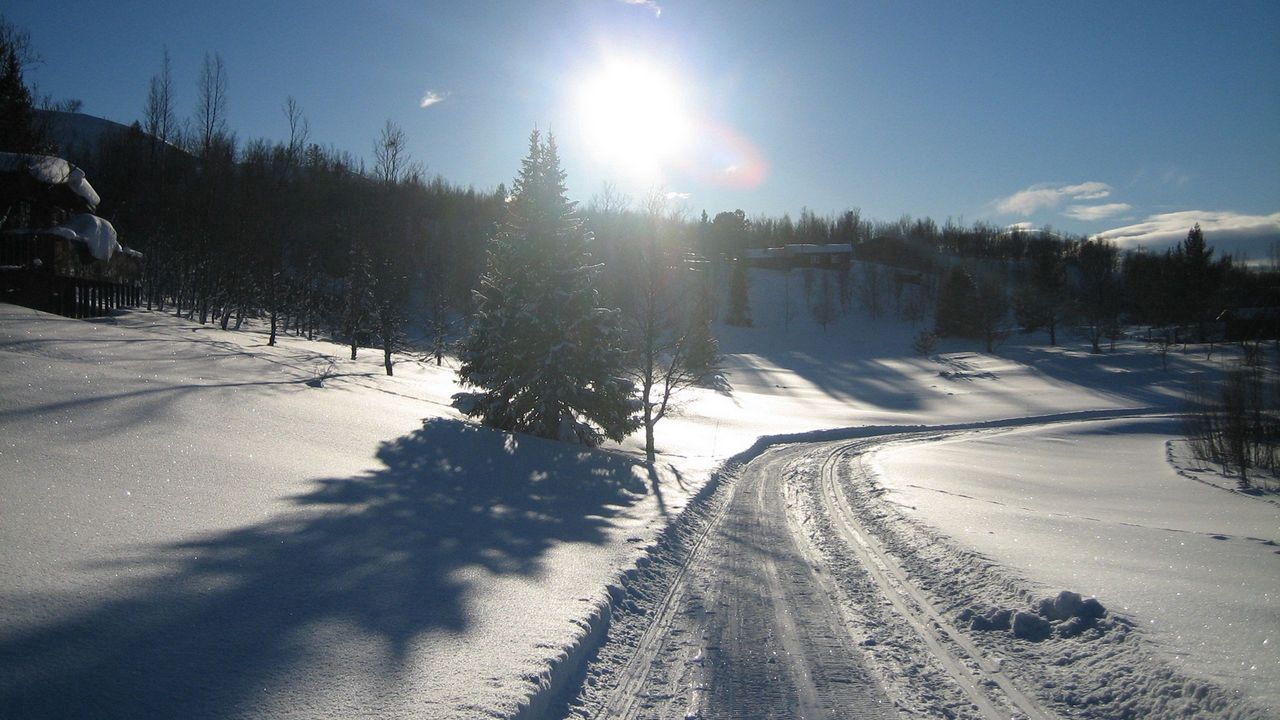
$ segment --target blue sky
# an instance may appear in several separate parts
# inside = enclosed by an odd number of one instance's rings
[[[405,129],[414,158],[452,182],[486,189],[511,180],[533,125],[556,132],[573,198],[588,201],[607,179],[635,199],[659,183],[694,214],[742,207],[749,215],[861,209],[865,217],[892,220],[904,214],[1007,224],[1024,222],[1153,246],[1185,234],[1188,222],[1201,221],[1211,239],[1280,239],[1280,11],[1276,3],[800,2],[574,0],[558,2],[115,2],[15,0],[4,11],[10,21],[28,30],[45,61],[29,73],[43,93],[84,101],[84,111],[124,122],[137,119],[166,44],[172,54],[180,115],[192,113],[197,73],[205,52],[221,52],[229,74],[229,123],[241,139],[286,136],[281,104],[294,95],[311,121],[313,139],[365,157],[388,118]],[[668,89],[682,118],[680,146],[630,142],[601,130],[600,124],[660,124],[600,79],[600,67],[642,68]]]

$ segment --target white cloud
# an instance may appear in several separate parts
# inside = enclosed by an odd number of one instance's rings
[[[653,0],[621,0],[624,4],[638,6],[647,8],[654,12],[655,17],[660,17],[662,12],[661,6]]]
[[[669,191],[664,194],[665,199],[670,200],[686,200],[691,197],[691,193],[687,192],[673,191]]]
[[[1076,204],[1068,207],[1063,214],[1072,218],[1083,221],[1096,221],[1117,215],[1131,210],[1132,206],[1126,203],[1110,203],[1099,205],[1084,205]]]
[[[1240,214],[1228,211],[1208,211],[1190,210],[1153,215],[1138,223],[1101,232],[1093,237],[1109,240],[1123,249],[1141,248],[1161,252],[1184,240],[1192,226],[1199,223],[1208,244],[1216,249],[1218,256],[1229,254],[1237,258],[1263,259],[1267,257],[1272,242],[1280,242],[1280,212],[1265,216]]]
[[[448,93],[442,94],[428,89],[420,100],[420,108],[426,108],[444,101],[448,97]]]
[[[1055,186],[1041,185],[1033,186],[996,202],[996,208],[1000,213],[1029,215],[1041,209],[1057,207],[1063,200],[1095,200],[1109,197],[1112,187],[1102,182],[1090,181],[1077,184]]]

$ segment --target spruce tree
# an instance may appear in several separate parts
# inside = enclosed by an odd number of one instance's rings
[[[597,446],[606,437],[617,441],[638,427],[634,385],[624,377],[625,355],[616,311],[600,307],[594,279],[601,266],[590,263],[589,236],[574,212],[575,203],[568,201],[554,137],[549,135],[544,143],[535,129],[508,203],[505,221],[490,242],[486,270],[476,293],[477,307],[470,331],[462,346],[460,376],[463,383],[479,390],[455,395],[455,405],[465,413],[499,429]]]

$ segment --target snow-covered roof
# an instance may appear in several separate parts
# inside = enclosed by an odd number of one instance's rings
[[[75,241],[85,243],[93,256],[101,261],[109,261],[114,253],[124,250],[118,241],[117,232],[110,222],[94,215],[85,213],[73,216],[62,224],[41,232],[57,235]]]
[[[848,244],[790,244],[785,247],[787,252],[794,255],[807,254],[851,254],[853,250],[852,245]]]
[[[83,171],[64,159],[53,156],[0,152],[0,172],[20,172],[24,171],[37,181],[46,185],[65,185],[74,193],[85,200],[91,208],[96,208],[100,201],[100,197],[88,181]]]

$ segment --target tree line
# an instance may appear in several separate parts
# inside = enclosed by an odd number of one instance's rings
[[[856,208],[825,217],[804,209],[798,218],[757,216],[738,209],[691,217],[686,206],[657,188],[636,203],[607,186],[581,209],[568,200],[554,140],[535,134],[511,190],[462,188],[428,175],[410,154],[404,132],[388,120],[372,143],[372,163],[312,139],[304,110],[290,97],[280,106],[286,140],[241,140],[228,126],[229,80],[220,56],[206,55],[197,82],[197,101],[184,120],[176,106],[168,52],[150,83],[139,121],[87,148],[55,148],[20,73],[31,52],[23,34],[3,23],[0,45],[0,150],[59,153],[89,170],[104,200],[98,209],[146,259],[146,307],[227,328],[261,319],[273,344],[281,332],[348,343],[353,359],[361,347],[379,347],[389,375],[395,350],[411,346],[440,361],[459,339],[463,379],[475,388],[459,405],[495,426],[594,443],[643,425],[651,458],[654,425],[667,415],[680,388],[716,382],[718,354],[713,323],[752,324],[745,256],[749,249],[802,244],[848,244],[859,267],[803,276],[813,318],[824,328],[857,300],[874,316],[891,306],[904,320],[926,324],[919,349],[935,334],[979,338],[991,349],[1012,329],[1047,330],[1052,344],[1067,326],[1083,331],[1097,353],[1129,323],[1158,327],[1168,340],[1208,337],[1210,322],[1223,307],[1263,303],[1277,277],[1215,255],[1198,226],[1175,248],[1163,253],[1124,252],[1104,241],[1055,233],[907,217],[888,222],[865,219]],[[535,396],[494,395],[498,388],[527,388],[561,388]],[[556,377],[547,370],[561,365],[580,375]],[[588,403],[613,397],[597,412]]]

